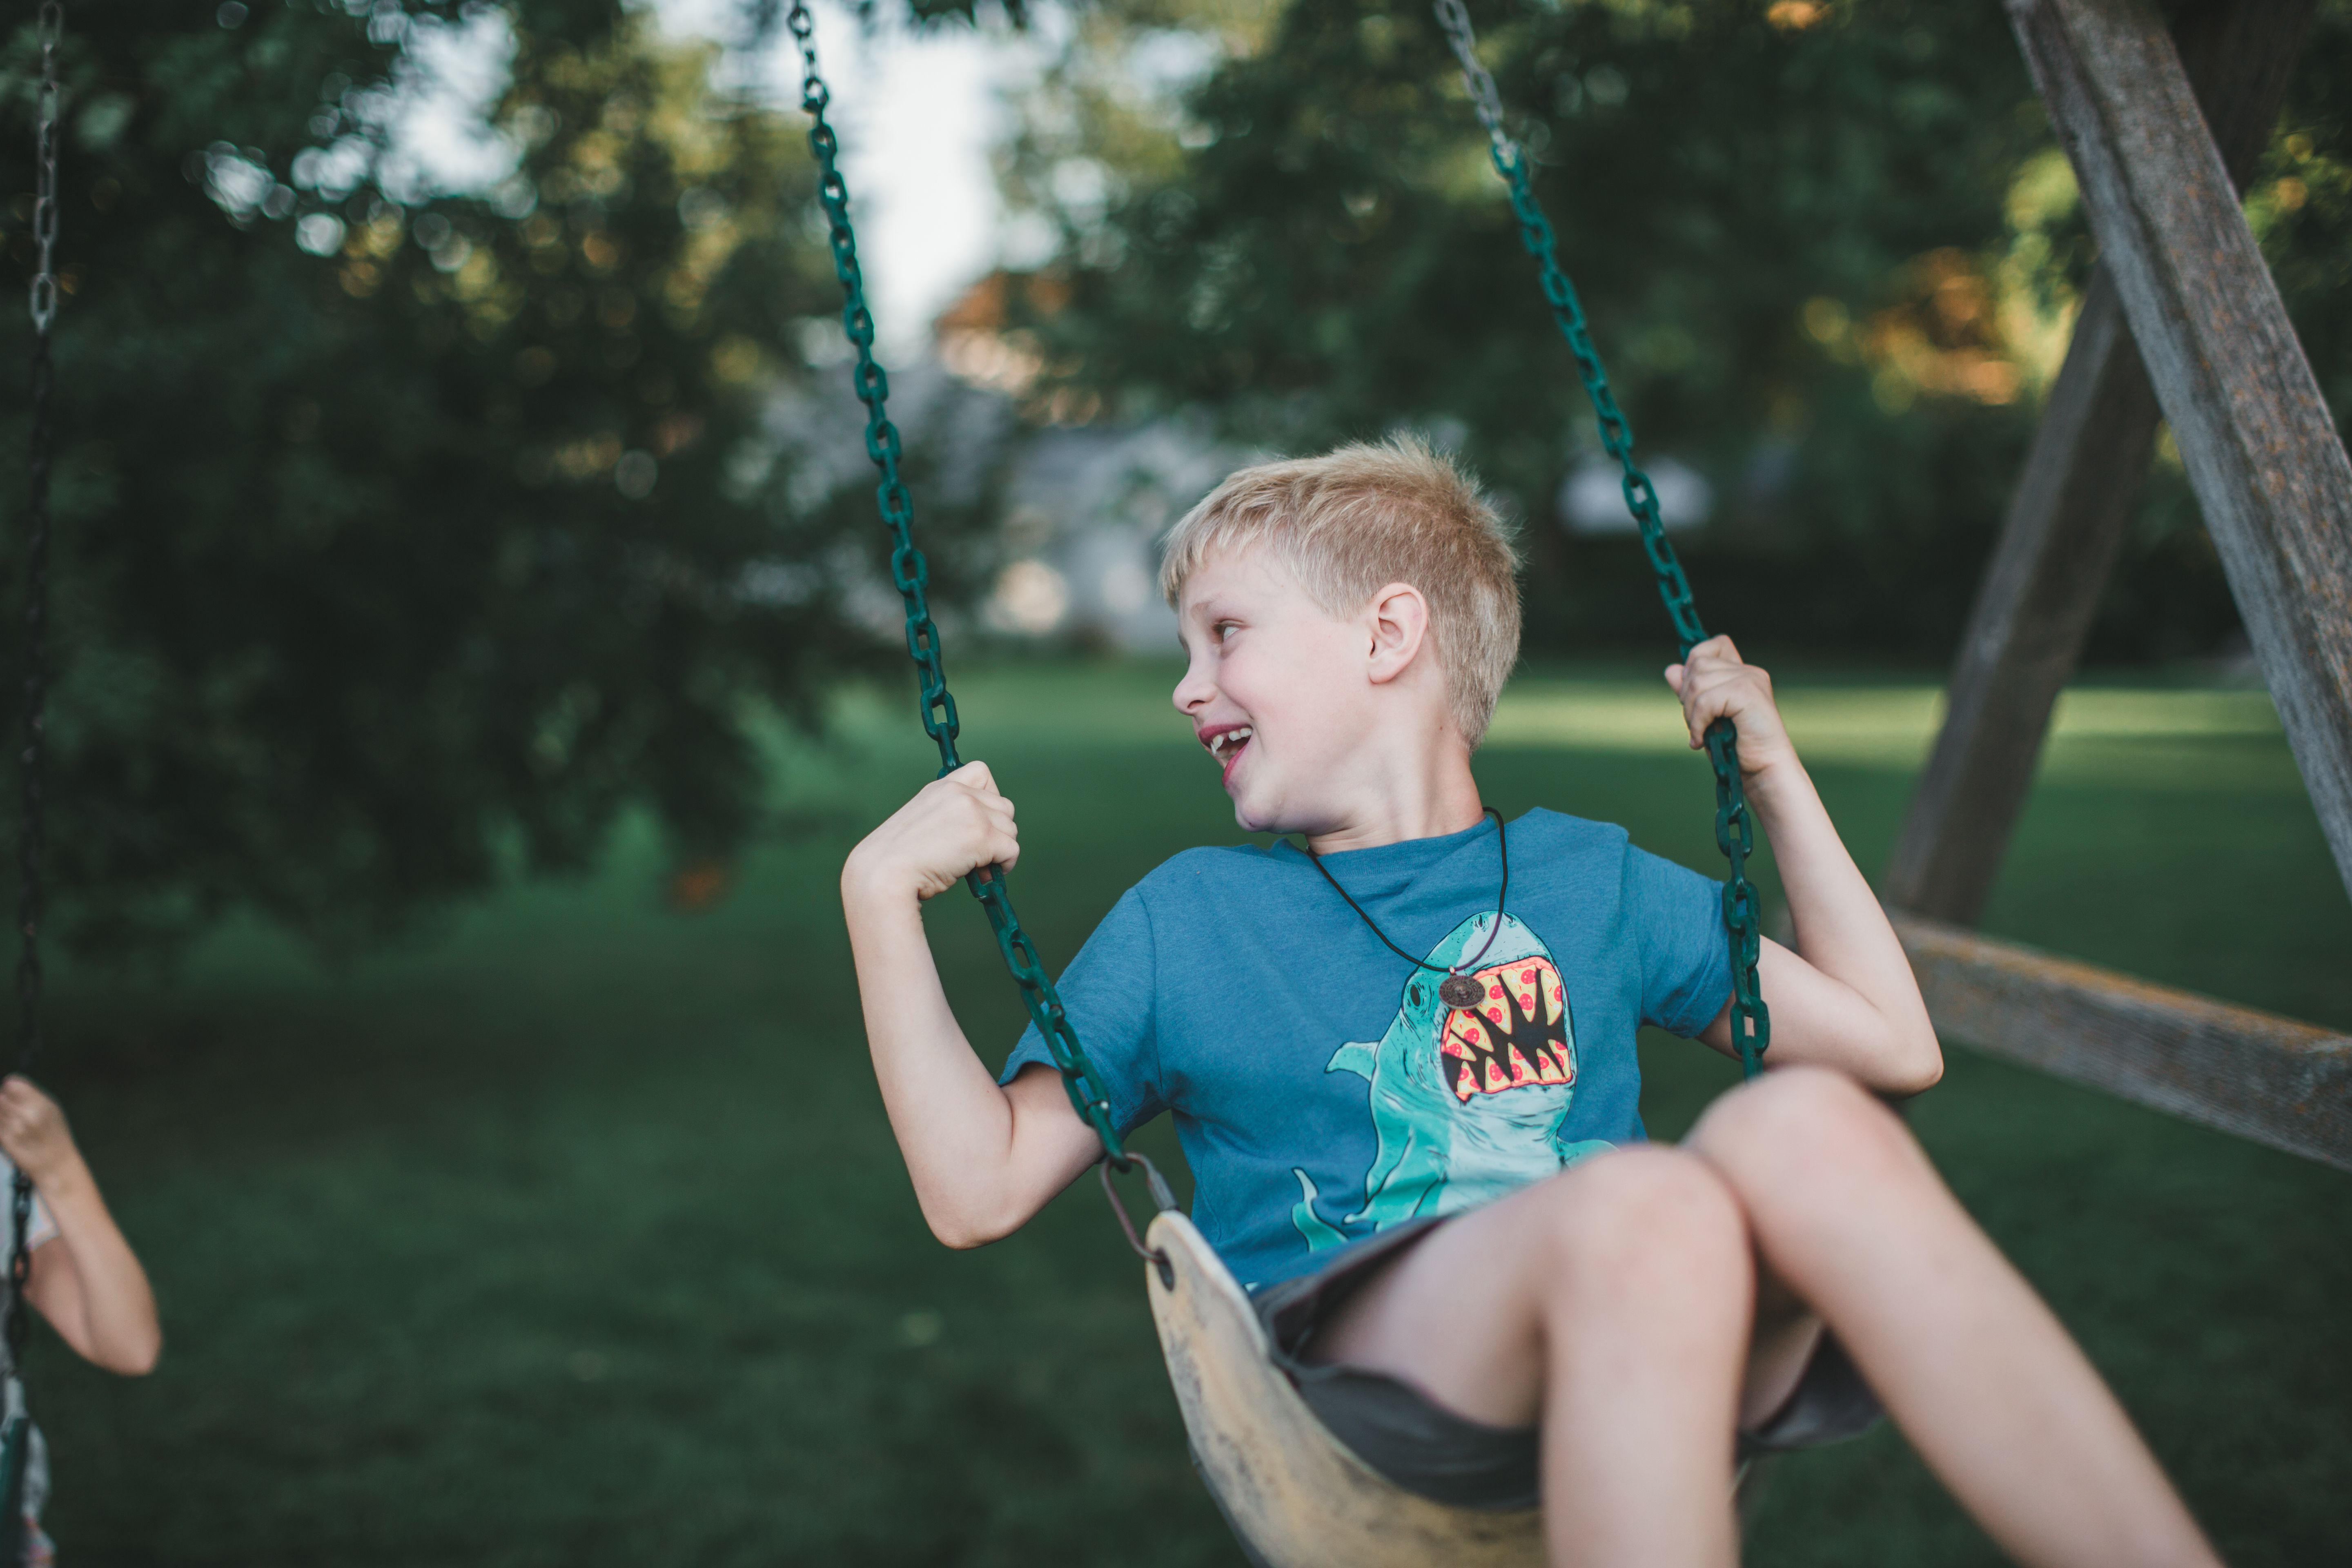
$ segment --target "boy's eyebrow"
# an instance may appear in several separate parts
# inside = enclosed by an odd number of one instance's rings
[[[1180,620],[1186,611],[1209,619],[1218,615],[1234,613],[1228,599],[1230,590],[1213,590],[1200,597],[1188,602],[1183,612],[1180,612]]]

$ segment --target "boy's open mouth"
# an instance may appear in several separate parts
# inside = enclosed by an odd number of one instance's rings
[[[1202,743],[1220,763],[1223,779],[1229,780],[1235,762],[1254,736],[1254,726],[1243,724],[1204,731],[1201,736]]]

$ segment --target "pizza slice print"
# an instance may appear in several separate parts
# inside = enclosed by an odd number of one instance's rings
[[[1549,957],[1532,955],[1479,970],[1474,976],[1486,994],[1475,1006],[1450,1010],[1444,1022],[1441,1037],[1442,1069],[1457,1100],[1465,1102],[1481,1094],[1496,1094],[1531,1085],[1567,1086],[1576,1081],[1575,1054],[1568,1040],[1564,985]]]

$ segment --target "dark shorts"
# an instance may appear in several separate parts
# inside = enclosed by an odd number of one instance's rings
[[[1354,1289],[1444,1220],[1414,1220],[1352,1246],[1316,1272],[1263,1289],[1253,1300],[1273,1345],[1273,1356],[1332,1436],[1376,1471],[1407,1490],[1454,1507],[1511,1512],[1538,1506],[1540,1489],[1538,1427],[1498,1428],[1466,1419],[1437,1405],[1413,1387],[1384,1373],[1345,1364],[1316,1364],[1304,1359],[1311,1336]],[[1835,1338],[1825,1330],[1793,1393],[1769,1418],[1738,1435],[1741,1458],[1825,1445],[1862,1435],[1883,1418],[1883,1408]]]

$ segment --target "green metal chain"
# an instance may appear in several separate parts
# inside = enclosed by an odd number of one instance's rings
[[[22,813],[18,833],[20,954],[16,972],[19,1032],[14,1072],[26,1071],[41,1044],[42,968],[38,939],[43,915],[42,873],[47,641],[54,376],[50,341],[58,299],[54,257],[60,216],[58,164],[62,114],[58,65],[65,19],[59,0],[46,0],[37,13],[41,73],[36,105],[36,190],[31,218],[37,262],[27,300],[33,331],[30,384],[29,501],[25,536],[26,642],[24,747],[21,755]],[[0,1302],[0,1370],[12,1385],[21,1377],[28,1323],[32,1180],[18,1167],[7,1185],[11,1221],[5,1302]],[[26,1559],[27,1527],[23,1507],[35,1430],[21,1408],[0,1424],[0,1563],[14,1564]]]
[[[1654,483],[1634,460],[1633,432],[1610,387],[1577,293],[1557,259],[1554,233],[1533,192],[1524,152],[1507,133],[1496,85],[1475,54],[1475,36],[1462,0],[1435,0],[1435,15],[1456,56],[1478,118],[1489,135],[1492,163],[1506,183],[1525,247],[1537,261],[1544,296],[1573,356],[1597,419],[1603,449],[1622,465],[1623,496],[1636,524],[1684,659],[1706,637],[1686,577],[1666,535]],[[1745,868],[1753,847],[1752,820],[1741,784],[1735,725],[1720,718],[1706,731],[1705,742],[1717,783],[1716,840],[1730,867],[1721,901],[1733,966],[1732,1028],[1745,1076],[1756,1078],[1769,1040],[1769,1016],[1757,978],[1761,942],[1759,895]]]
[[[831,96],[818,71],[812,17],[803,0],[793,0],[785,21],[803,55],[802,106],[812,121],[808,140],[820,169],[819,198],[828,221],[836,274],[845,294],[843,322],[856,355],[852,376],[856,395],[867,409],[866,448],[880,477],[877,493],[881,519],[892,534],[891,578],[904,603],[907,647],[919,671],[922,723],[939,748],[941,777],[961,765],[956,744],[961,725],[943,670],[939,633],[928,605],[928,566],[911,537],[912,500],[899,472],[901,437],[887,413],[887,377],[874,355],[875,323],[864,296],[847,187],[837,165],[839,143],[824,115]],[[1001,866],[975,869],[965,880],[982,905],[1026,1008],[1045,1043],[1076,1110],[1094,1130],[1110,1163],[1124,1173],[1131,1163],[1112,1118],[1107,1089],[1071,1025],[1055,987],[1013,910]]]

